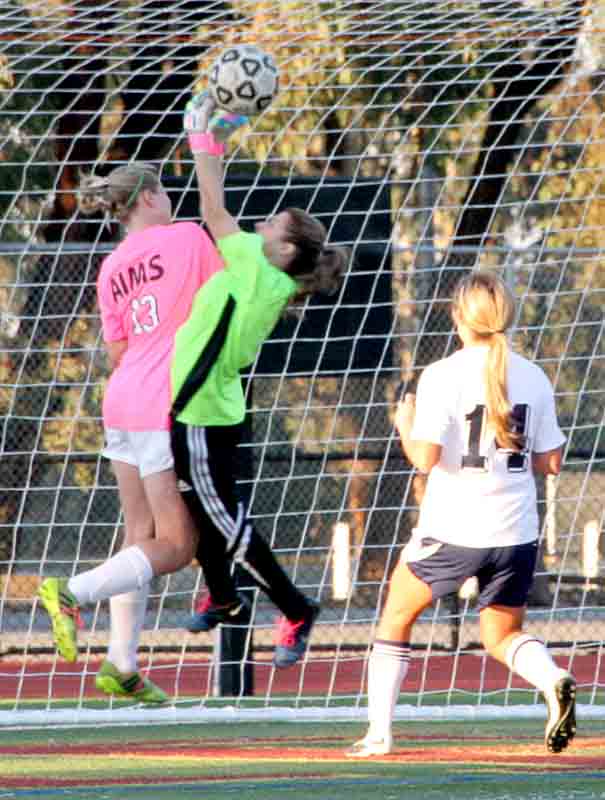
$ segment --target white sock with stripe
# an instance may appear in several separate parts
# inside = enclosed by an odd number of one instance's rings
[[[505,655],[507,664],[511,670],[542,692],[548,692],[561,677],[567,673],[555,663],[543,642],[535,637],[528,634],[519,634],[509,645]]]
[[[396,641],[375,640],[370,656],[368,668],[368,695],[369,737],[373,739],[383,739],[390,740],[393,716],[402,683],[407,673],[410,659],[410,644]]]
[[[150,583],[146,583],[142,588],[110,597],[110,640],[108,649],[107,658],[120,672],[125,673],[135,672],[137,668],[137,653],[141,632],[144,625]]]
[[[146,555],[137,545],[125,548],[96,568],[77,575],[69,579],[68,588],[79,604],[86,604],[104,600],[110,597],[142,588],[146,584],[150,582],[153,576],[153,569]]]

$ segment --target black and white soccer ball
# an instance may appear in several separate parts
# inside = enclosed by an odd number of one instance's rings
[[[230,47],[222,52],[209,68],[209,89],[214,99],[219,106],[233,113],[252,116],[264,110],[278,93],[279,78],[278,69],[272,56],[254,45],[244,44]]]

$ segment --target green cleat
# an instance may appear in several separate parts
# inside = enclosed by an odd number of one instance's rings
[[[69,662],[75,662],[78,656],[77,643],[77,627],[81,625],[78,603],[72,593],[67,588],[68,580],[64,578],[56,578],[52,577],[44,580],[40,586],[38,593],[41,601],[51,620],[55,646],[62,657]]]
[[[121,673],[111,662],[104,660],[94,682],[97,689],[107,694],[130,698],[141,703],[154,704],[162,704],[168,700],[167,694],[150,680],[141,676],[139,672]]]

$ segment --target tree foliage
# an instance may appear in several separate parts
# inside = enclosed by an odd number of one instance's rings
[[[582,37],[591,37],[585,21],[589,4],[580,0],[458,0],[411,4],[407,2],[180,2],[178,16],[161,0],[119,0],[100,11],[94,0],[53,0],[42,23],[31,0],[6,0],[12,16],[26,12],[20,36],[0,53],[0,167],[4,179],[0,200],[1,241],[114,242],[120,232],[100,217],[85,221],[77,212],[77,191],[82,171],[106,172],[116,163],[134,158],[155,161],[174,174],[189,178],[193,164],[180,136],[182,109],[193,88],[203,88],[205,71],[218,47],[247,40],[273,50],[281,67],[281,95],[274,108],[254,122],[253,135],[240,134],[231,164],[254,180],[263,175],[369,178],[390,185],[397,241],[411,246],[410,254],[397,258],[395,290],[404,351],[399,362],[410,372],[445,353],[450,342],[446,302],[456,278],[476,263],[476,255],[461,257],[458,246],[506,243],[512,223],[538,232],[541,244],[561,248],[602,247],[603,88],[597,77],[572,78]],[[3,375],[16,389],[0,394],[1,409],[14,415],[8,441],[54,453],[95,451],[100,447],[101,430],[96,421],[106,368],[94,351],[100,346],[93,288],[99,259],[3,258],[0,303],[23,317],[15,348],[0,364]],[[601,361],[589,358],[599,347],[595,332],[603,283],[602,262],[574,260],[548,266],[534,248],[516,275],[523,302],[524,348],[551,364],[562,351],[570,359],[564,366],[547,366],[566,393],[562,405],[569,420],[581,412],[594,422],[598,416],[598,393],[578,400],[578,387],[595,387],[603,380]],[[388,428],[385,389],[365,381],[362,409],[333,410],[343,396],[338,381],[326,379],[320,387],[307,380],[292,380],[285,388],[285,407],[307,407],[313,393],[318,401],[302,422],[293,416],[278,423],[288,440],[306,442],[310,455],[322,457],[328,432],[343,452],[356,437]],[[446,250],[443,262],[423,268],[415,244],[429,239]],[[417,201],[429,181],[434,185],[434,202],[426,209]],[[42,427],[14,419],[39,414],[47,420]],[[375,401],[383,410],[368,423],[367,406]],[[555,309],[547,301],[554,288],[563,291]],[[597,30],[603,3],[591,6]],[[77,480],[90,484],[84,469]]]

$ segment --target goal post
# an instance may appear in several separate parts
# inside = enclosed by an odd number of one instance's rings
[[[392,569],[415,523],[424,482],[405,461],[392,424],[399,386],[413,386],[422,369],[454,346],[448,305],[457,278],[478,264],[510,278],[520,307],[512,345],[544,368],[555,386],[559,418],[567,438],[562,474],[541,489],[543,558],[537,569],[541,590],[528,609],[528,625],[578,677],[580,715],[603,716],[605,588],[602,560],[605,393],[603,179],[603,87],[591,78],[603,61],[603,23],[599,4],[569,0],[340,1],[252,0],[198,4],[177,0],[168,8],[154,0],[120,0],[109,5],[9,0],[0,49],[0,725],[55,725],[254,719],[364,719],[367,657]],[[238,135],[227,159],[226,199],[245,227],[293,203],[320,215],[334,242],[350,246],[354,259],[338,297],[316,300],[278,326],[248,374],[249,439],[242,445],[241,484],[255,524],[299,587],[323,606],[302,664],[279,672],[271,666],[275,609],[255,590],[250,627],[232,633],[241,657],[216,648],[214,636],[188,634],[183,626],[203,581],[196,565],[153,583],[140,649],[141,668],[174,698],[165,709],[136,708],[95,694],[93,679],[108,642],[108,604],[85,610],[78,663],[70,665],[55,656],[48,623],[35,597],[41,576],[76,574],[104,560],[120,545],[121,517],[115,482],[102,448],[101,401],[107,373],[95,296],[98,267],[121,235],[113,222],[79,215],[76,197],[81,176],[137,157],[161,168],[178,219],[198,218],[192,159],[180,130],[184,104],[222,46],[250,41],[272,52],[280,70],[280,95]],[[410,670],[401,694],[397,718],[470,719],[503,715],[522,717],[544,714],[537,694],[482,652],[471,586],[423,614],[415,629]],[[217,697],[217,671],[231,666],[229,697]]]

